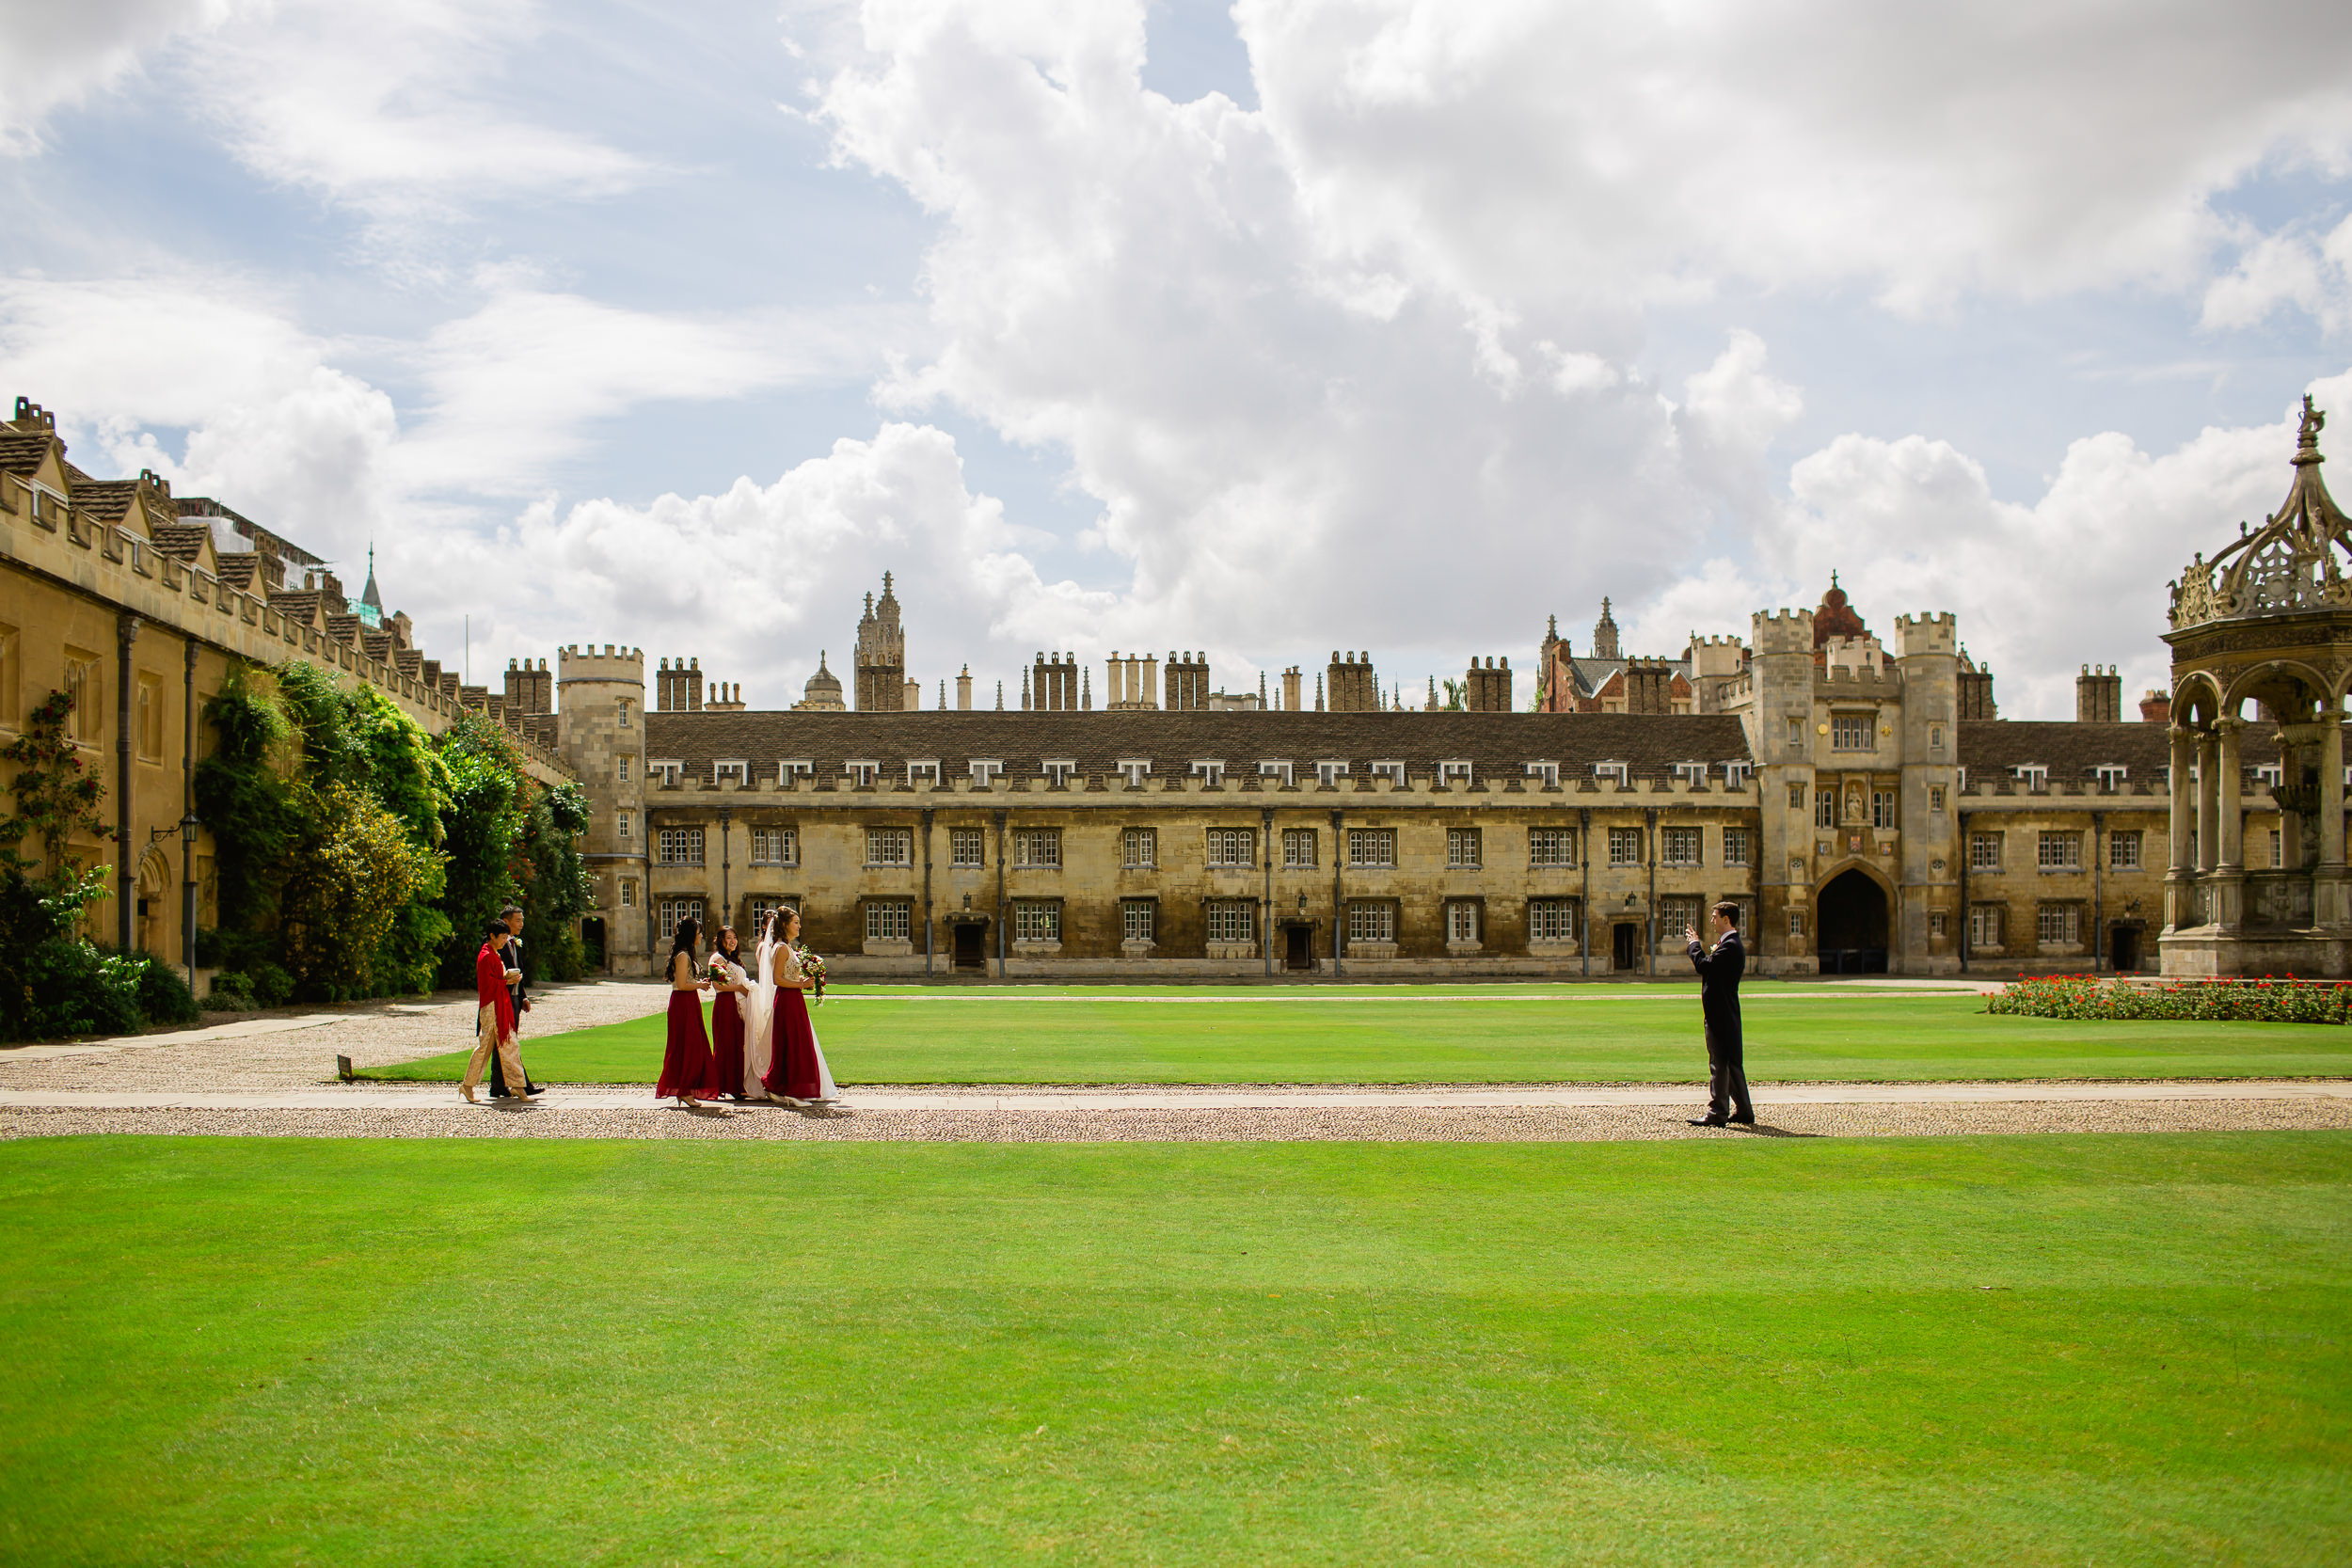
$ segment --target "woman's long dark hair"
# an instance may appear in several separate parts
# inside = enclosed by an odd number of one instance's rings
[[[691,955],[699,935],[699,923],[691,917],[681,919],[676,928],[671,957],[673,962],[679,954]]]
[[[731,925],[722,927],[714,942],[714,955],[725,957],[732,961],[739,958],[741,945],[739,936]],[[729,939],[734,939],[733,949],[728,948]]]

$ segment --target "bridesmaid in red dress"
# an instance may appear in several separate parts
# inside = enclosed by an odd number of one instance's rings
[[[739,998],[751,990],[750,979],[731,980],[730,984],[718,988],[711,1017],[712,1049],[716,1091],[740,1101],[746,1098],[745,1023]],[[714,944],[714,959],[723,959],[739,973],[743,968],[739,939],[732,927],[723,927]]]
[[[807,1101],[818,1099],[822,1092],[814,1031],[803,993],[815,985],[803,973],[792,944],[801,927],[799,911],[787,908],[781,913],[774,978],[776,992],[773,1015],[774,1050],[769,1072],[762,1082],[771,1095],[789,1100]]]
[[[675,1097],[682,1108],[698,1108],[700,1094],[713,1092],[713,1063],[702,1012],[701,994],[705,983],[697,980],[693,955],[699,933],[698,922],[689,917],[678,924],[669,964],[672,990],[667,1021],[667,1041],[661,1072],[656,1092],[657,1099]]]

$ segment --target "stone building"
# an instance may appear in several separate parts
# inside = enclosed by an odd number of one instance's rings
[[[126,481],[98,481],[69,461],[51,412],[21,397],[0,429],[0,742],[14,738],[28,711],[55,690],[75,697],[69,731],[106,790],[102,809],[114,839],[74,839],[66,853],[84,866],[108,866],[114,897],[89,909],[91,937],[190,965],[195,929],[215,920],[213,836],[193,812],[193,768],[212,744],[198,718],[233,669],[302,660],[380,690],[432,735],[444,732],[468,709],[501,717],[542,783],[571,777],[557,754],[552,692],[541,667],[510,667],[502,692],[462,684],[460,673],[421,656],[405,614],[384,614],[371,562],[367,596],[353,604],[327,562],[211,498],[174,497],[167,482],[149,471]]]
[[[900,624],[900,610],[893,590],[891,574],[885,572],[880,603],[868,594],[865,617],[860,622],[852,657],[856,709],[861,712],[903,711],[920,705],[908,697],[904,636]]]
[[[850,974],[1185,977],[1649,974],[1680,973],[1681,929],[1718,898],[1742,903],[1754,958],[1763,972],[2011,973],[2153,967],[2163,916],[2166,726],[2123,719],[2113,673],[2085,671],[2074,721],[1992,720],[1991,675],[1967,660],[1950,615],[1902,615],[1884,644],[1835,582],[1816,610],[1757,613],[1743,637],[1694,638],[1683,660],[1615,657],[1600,673],[1627,705],[1511,712],[1505,667],[1471,664],[1465,712],[1383,706],[1368,655],[1333,655],[1325,675],[1346,707],[1302,706],[1301,672],[1283,671],[1279,703],[1190,705],[1209,682],[1205,659],[1179,654],[1180,689],[1152,657],[1111,655],[1100,712],[1074,655],[1039,656],[1017,711],[643,710],[641,663],[564,696],[601,752],[570,753],[597,795],[604,903],[643,926],[610,950],[652,955],[683,913],[752,926],[773,906],[800,908],[808,938]],[[2258,773],[2276,754],[2248,736],[2251,832],[2276,819]],[[632,700],[643,730],[591,710]],[[1545,668],[1595,673],[1548,647]]]

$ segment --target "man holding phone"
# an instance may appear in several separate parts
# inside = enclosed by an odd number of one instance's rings
[[[1715,941],[1711,950],[1702,943],[1696,929],[1685,927],[1688,953],[1701,979],[1704,1027],[1710,1069],[1708,1108],[1706,1117],[1691,1119],[1693,1126],[1754,1125],[1756,1118],[1744,1073],[1741,1022],[1738,988],[1744,970],[1744,952],[1737,927],[1740,910],[1736,902],[1724,901],[1714,905],[1708,919]]]

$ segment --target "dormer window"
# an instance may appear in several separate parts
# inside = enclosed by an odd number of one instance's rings
[[[969,768],[970,776],[975,788],[987,789],[992,787],[993,781],[1003,773],[1004,765],[1001,759],[970,759]]]
[[[872,760],[852,759],[844,763],[844,775],[858,788],[870,788],[874,786],[879,771],[879,763]]]
[[[2046,789],[2049,768],[2042,764],[2014,765],[2011,769],[2012,776],[2026,784],[2029,792],[2040,793]]]
[[[1226,766],[1224,759],[1194,759],[1189,767],[1192,775],[1203,779],[1207,787],[1219,787]]]
[[[1406,786],[1407,782],[1406,766],[1402,760],[1375,760],[1369,766],[1369,773],[1375,778],[1387,778],[1395,786],[1401,788]]]
[[[679,784],[683,770],[683,761],[676,759],[649,759],[647,766],[648,779],[658,779],[662,785],[675,787]]]
[[[814,778],[814,759],[782,759],[778,765],[778,784],[780,788],[790,787],[792,781],[801,778]]]
[[[1724,763],[1725,785],[1729,788],[1745,788],[1753,773],[1753,763],[1745,760],[1734,760]]]
[[[1145,780],[1152,774],[1152,765],[1149,759],[1139,758],[1120,758],[1115,765],[1117,769],[1123,777],[1126,787],[1133,789],[1141,788]]]
[[[2096,766],[2093,770],[2102,790],[2110,793],[2121,791],[2128,778],[2128,766],[2117,764],[2108,764]]]
[[[2252,771],[2257,781],[2275,789],[2282,783],[2283,773],[2282,765],[2276,763],[2257,765]]]
[[[909,759],[906,765],[906,783],[911,789],[918,781],[927,781],[935,785],[940,782],[940,763],[938,759]]]
[[[1555,761],[1529,761],[1523,764],[1525,775],[1530,778],[1540,780],[1540,787],[1547,789],[1558,788],[1560,782],[1560,765]]]
[[[1708,771],[1708,764],[1702,761],[1685,761],[1671,765],[1670,772],[1694,788],[1706,782]]]
[[[1335,788],[1340,779],[1348,775],[1352,769],[1350,764],[1345,760],[1325,759],[1315,763],[1319,786],[1326,788]]]
[[[1052,788],[1067,788],[1077,765],[1074,759],[1044,759],[1041,763],[1042,770]]]
[[[1291,787],[1294,784],[1294,763],[1288,759],[1262,759],[1257,766],[1260,778],[1278,778],[1283,787]]]
[[[749,785],[749,764],[747,759],[720,759],[713,762],[713,784],[723,784],[731,781],[740,785]]]
[[[1621,788],[1629,784],[1629,765],[1623,761],[1602,761],[1592,764],[1593,775],[1597,781],[1604,780],[1612,781]]]
[[[1473,764],[1467,759],[1441,759],[1437,764],[1437,779],[1440,786],[1457,783],[1466,786],[1471,784],[1473,777]]]

